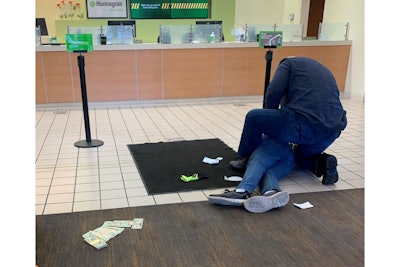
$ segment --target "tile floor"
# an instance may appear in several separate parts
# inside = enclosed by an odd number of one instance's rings
[[[117,208],[161,204],[200,201],[206,201],[209,194],[222,191],[224,189],[198,191],[157,195],[148,195],[126,144],[136,144],[150,142],[219,138],[236,151],[237,149],[245,115],[250,109],[259,108],[262,101],[262,97],[241,97],[233,98],[186,100],[174,101],[89,103],[89,111],[91,138],[104,141],[104,145],[96,148],[76,148],[73,143],[80,140],[86,140],[83,113],[81,104],[60,104],[36,105],[36,199],[35,203],[37,215]],[[340,179],[335,185],[326,186],[321,184],[320,179],[307,172],[294,170],[281,181],[281,189],[293,193],[364,188],[364,102],[350,99],[341,99],[348,115],[348,126],[337,141],[328,148],[327,152],[336,155],[339,164],[338,168]]]

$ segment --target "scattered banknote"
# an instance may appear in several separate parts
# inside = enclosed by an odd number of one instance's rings
[[[110,228],[101,226],[97,228],[92,231],[94,234],[106,242],[111,239],[120,234],[124,229],[125,228],[115,228],[117,227]]]
[[[92,232],[91,230],[83,235],[84,241],[98,250],[103,249],[101,248],[107,247],[107,243],[102,240],[93,233]]]
[[[143,218],[135,218],[132,220],[124,220],[104,221],[103,225],[82,235],[84,241],[98,250],[107,247],[107,243],[106,242],[122,233],[125,228],[138,229],[142,229],[143,225]]]
[[[133,220],[115,220],[113,221],[105,221],[103,224],[103,226],[110,227],[123,227],[123,228],[127,227],[131,227],[133,223]]]
[[[142,229],[143,225],[143,223],[144,219],[142,218],[137,218],[133,219],[133,224],[131,228],[132,229]]]

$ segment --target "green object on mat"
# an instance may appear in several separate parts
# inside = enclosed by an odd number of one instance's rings
[[[199,177],[197,173],[196,173],[191,176],[189,176],[181,175],[181,179],[182,181],[187,182],[199,180]]]

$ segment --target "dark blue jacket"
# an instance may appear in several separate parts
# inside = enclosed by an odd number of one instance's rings
[[[330,131],[340,131],[345,129],[347,122],[346,115],[339,97],[339,91],[333,74],[323,65],[317,61],[306,57],[288,57],[281,61],[267,89],[266,102],[266,108],[272,109],[276,109],[280,106],[290,109],[303,116],[310,125],[317,130]]]

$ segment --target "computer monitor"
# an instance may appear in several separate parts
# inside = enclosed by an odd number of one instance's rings
[[[222,27],[222,21],[220,20],[200,20],[196,21],[196,24],[206,24],[204,25],[211,24],[217,24],[221,25],[221,29]]]
[[[136,21],[134,20],[108,20],[108,26],[125,26],[129,25],[134,26],[134,30],[133,33],[135,38],[136,36]]]
[[[39,27],[40,27],[40,30],[41,36],[47,36],[48,34],[48,32],[46,24],[45,18],[36,18],[36,28]]]

